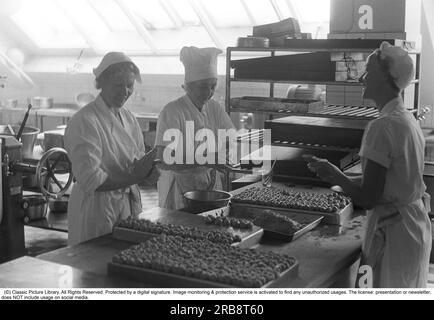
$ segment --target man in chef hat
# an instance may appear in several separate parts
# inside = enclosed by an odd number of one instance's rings
[[[215,48],[199,48],[192,46],[182,48],[180,52],[180,59],[185,68],[185,80],[182,86],[187,94],[167,104],[160,113],[157,125],[156,140],[155,144],[158,148],[157,158],[162,159],[164,163],[160,165],[160,176],[157,184],[159,196],[159,206],[170,209],[179,209],[187,207],[182,196],[185,192],[193,190],[203,190],[222,189],[222,180],[220,174],[216,172],[214,164],[219,162],[218,158],[220,154],[226,154],[225,149],[226,144],[216,141],[220,130],[235,130],[229,116],[218,102],[212,98],[217,86],[217,59],[222,50]],[[204,163],[198,160],[197,154],[206,155],[206,159],[214,159],[214,161]],[[174,153],[177,161],[172,162]]]
[[[326,160],[307,156],[308,167],[320,177],[334,185],[340,185],[356,204],[368,210],[366,231],[362,249],[361,265],[357,287],[371,286],[381,288],[391,287],[400,288],[408,287],[413,288],[426,286],[429,269],[429,260],[432,244],[430,218],[429,195],[425,193],[426,187],[423,180],[425,138],[416,119],[405,107],[401,95],[402,91],[413,81],[415,72],[413,62],[407,51],[384,41],[380,47],[368,56],[365,72],[360,79],[364,86],[364,98],[374,100],[380,116],[368,124],[365,132],[359,154],[362,160],[362,175],[357,178],[347,176]]]

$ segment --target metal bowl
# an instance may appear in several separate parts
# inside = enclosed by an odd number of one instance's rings
[[[21,138],[21,142],[23,145],[22,150],[24,158],[28,158],[32,157],[36,140],[40,130],[39,128],[30,126],[25,126]],[[0,125],[0,135],[16,136],[20,128],[20,125]]]
[[[77,107],[81,108],[93,101],[95,100],[95,96],[91,93],[87,92],[84,92],[77,95],[76,94],[75,100]]]
[[[227,192],[218,190],[205,191],[203,190],[195,190],[184,193],[184,198],[187,204],[187,211],[195,214],[204,212],[223,207],[227,205],[231,197],[231,194]]]

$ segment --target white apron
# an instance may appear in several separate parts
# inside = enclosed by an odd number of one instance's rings
[[[186,192],[194,190],[209,190],[222,189],[222,181],[219,173],[209,168],[202,167],[191,170],[174,171],[170,170],[160,170],[160,175],[157,184],[159,192],[159,207],[175,210],[186,208],[186,202],[183,195]]]
[[[127,188],[105,192],[97,192],[96,189],[105,181],[108,176],[115,178],[124,174],[133,163],[134,159],[140,159],[145,153],[142,132],[136,119],[127,109],[121,108],[120,113],[122,124],[105,104],[99,95],[95,101],[86,106],[76,113],[69,122],[65,134],[65,146],[72,163],[73,172],[77,181],[73,186],[68,206],[68,245],[76,244],[111,232],[114,224],[132,214],[139,214],[142,210],[140,192],[138,185],[134,185]]]
[[[379,205],[368,214],[367,226],[362,249],[361,265],[369,265],[373,269],[373,288],[426,288],[429,265],[429,260],[431,249],[431,223],[427,213],[429,209],[429,197],[426,193],[427,198],[417,200],[409,204],[397,207],[389,205]],[[427,209],[424,203],[428,203]]]
[[[218,137],[218,129],[235,129],[229,117],[218,103],[212,99],[203,107],[202,112],[198,110],[191,101],[189,97],[185,95],[165,106],[161,112],[158,120],[155,146],[167,146],[168,142],[163,140],[164,133],[168,130],[173,129],[179,129],[185,140],[187,120],[194,122],[194,132],[206,128],[211,130],[216,137]],[[179,170],[167,170],[159,169],[160,175],[157,184],[159,199],[159,206],[165,208],[175,210],[185,208],[186,204],[183,195],[185,192],[193,190],[203,190],[222,189],[222,178],[220,173],[208,167],[197,167],[193,169]],[[186,150],[184,143],[183,153],[190,152],[194,152],[194,149]],[[195,141],[195,149],[199,143]],[[218,148],[224,148],[222,145]]]
[[[431,237],[431,223],[428,217],[430,198],[425,192],[426,187],[423,181],[424,159],[424,141],[423,134],[413,115],[405,109],[401,97],[392,100],[383,107],[378,118],[370,123],[366,128],[360,153],[364,167],[367,159],[374,161],[387,169],[382,199],[368,214],[366,231],[363,243],[361,265],[368,265],[372,267],[373,275],[373,286],[377,288],[409,288],[426,287],[432,241]]]

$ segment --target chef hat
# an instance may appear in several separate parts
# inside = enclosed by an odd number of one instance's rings
[[[206,79],[213,78],[217,78],[217,56],[223,51],[219,49],[211,47],[207,48],[199,48],[192,46],[188,47],[183,47],[180,52],[180,59],[184,65],[185,69],[185,83]]]
[[[380,46],[380,59],[385,61],[387,63],[390,75],[391,75],[396,85],[402,90],[406,88],[414,78],[415,70],[413,62],[407,51],[400,47],[394,46],[387,42],[383,41]]]
[[[133,63],[131,59],[123,53],[121,52],[108,52],[103,58],[100,63],[97,67],[93,69],[93,72],[96,78],[98,79],[102,73],[110,67],[111,66],[120,63],[128,62],[132,64],[134,71],[133,71],[136,77],[136,80],[140,83],[141,83],[141,79],[140,72],[137,66]]]

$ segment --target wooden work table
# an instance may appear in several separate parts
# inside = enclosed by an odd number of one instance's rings
[[[354,286],[354,282],[361,246],[362,231],[365,219],[361,212],[356,211],[353,215],[343,226],[321,225],[292,242],[288,243],[279,241],[263,240],[253,248],[260,250],[270,250],[295,256],[299,263],[298,277],[293,279],[282,285],[282,287],[295,288],[348,287]],[[59,249],[36,257],[42,260],[69,266],[79,270],[99,275],[106,278],[108,283],[114,280],[107,276],[107,263],[120,251],[129,247],[131,243],[114,239],[110,234],[77,245]],[[160,208],[154,208],[145,213],[157,215],[165,214],[168,210]],[[149,287],[160,287],[159,283],[136,283],[136,286]]]

